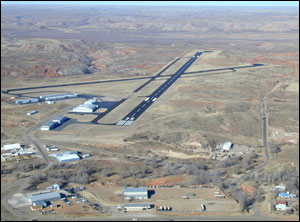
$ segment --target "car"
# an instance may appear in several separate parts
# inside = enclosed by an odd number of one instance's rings
[[[127,116],[125,120],[129,120],[129,116],[128,118]]]
[[[134,117],[133,117],[129,120],[134,120]]]
[[[138,219],[136,218],[132,218],[132,221],[138,221]]]

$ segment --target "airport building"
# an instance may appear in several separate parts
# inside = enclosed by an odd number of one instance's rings
[[[64,122],[68,120],[69,119],[65,116],[57,116],[51,121],[56,122],[59,124],[62,124]]]
[[[129,187],[124,187],[124,199],[128,200],[135,199],[148,199],[148,194],[147,187],[141,187],[137,188]]]
[[[129,204],[125,204],[123,210],[126,211],[142,211],[147,210],[151,208],[151,205],[150,204],[138,203],[133,203]]]
[[[74,112],[78,112],[87,113],[91,113],[95,111],[98,107],[97,105],[93,104],[86,103],[81,105],[80,105],[76,107],[71,111]]]
[[[48,122],[44,123],[41,127],[41,130],[51,130],[58,126],[57,122]]]
[[[50,95],[40,96],[40,99],[44,99],[46,101],[51,101],[64,99],[71,98],[75,98],[79,95],[76,94],[68,93],[61,93],[63,94],[58,94]]]
[[[39,102],[39,98],[29,98],[31,99],[26,99],[16,100],[16,102],[14,103],[19,104],[23,104],[34,103]]]

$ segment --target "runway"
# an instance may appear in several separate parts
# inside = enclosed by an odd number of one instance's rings
[[[176,82],[176,81],[190,66],[203,52],[199,51],[196,53],[175,73],[158,88],[150,95],[143,101],[138,105],[129,113],[121,120],[115,125],[119,126],[129,126],[133,124],[135,120],[153,104],[170,86]]]

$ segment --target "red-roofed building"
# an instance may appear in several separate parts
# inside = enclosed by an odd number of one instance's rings
[[[287,202],[285,201],[276,201],[276,205],[275,206],[276,210],[285,210],[289,209],[287,206]]]

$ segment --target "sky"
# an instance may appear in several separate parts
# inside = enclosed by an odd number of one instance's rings
[[[287,6],[292,7],[299,7],[299,1],[1,1],[1,4],[8,5],[8,4],[31,5],[124,5],[147,6],[248,6],[246,7],[252,6],[256,6],[267,7],[272,6],[283,7]]]

